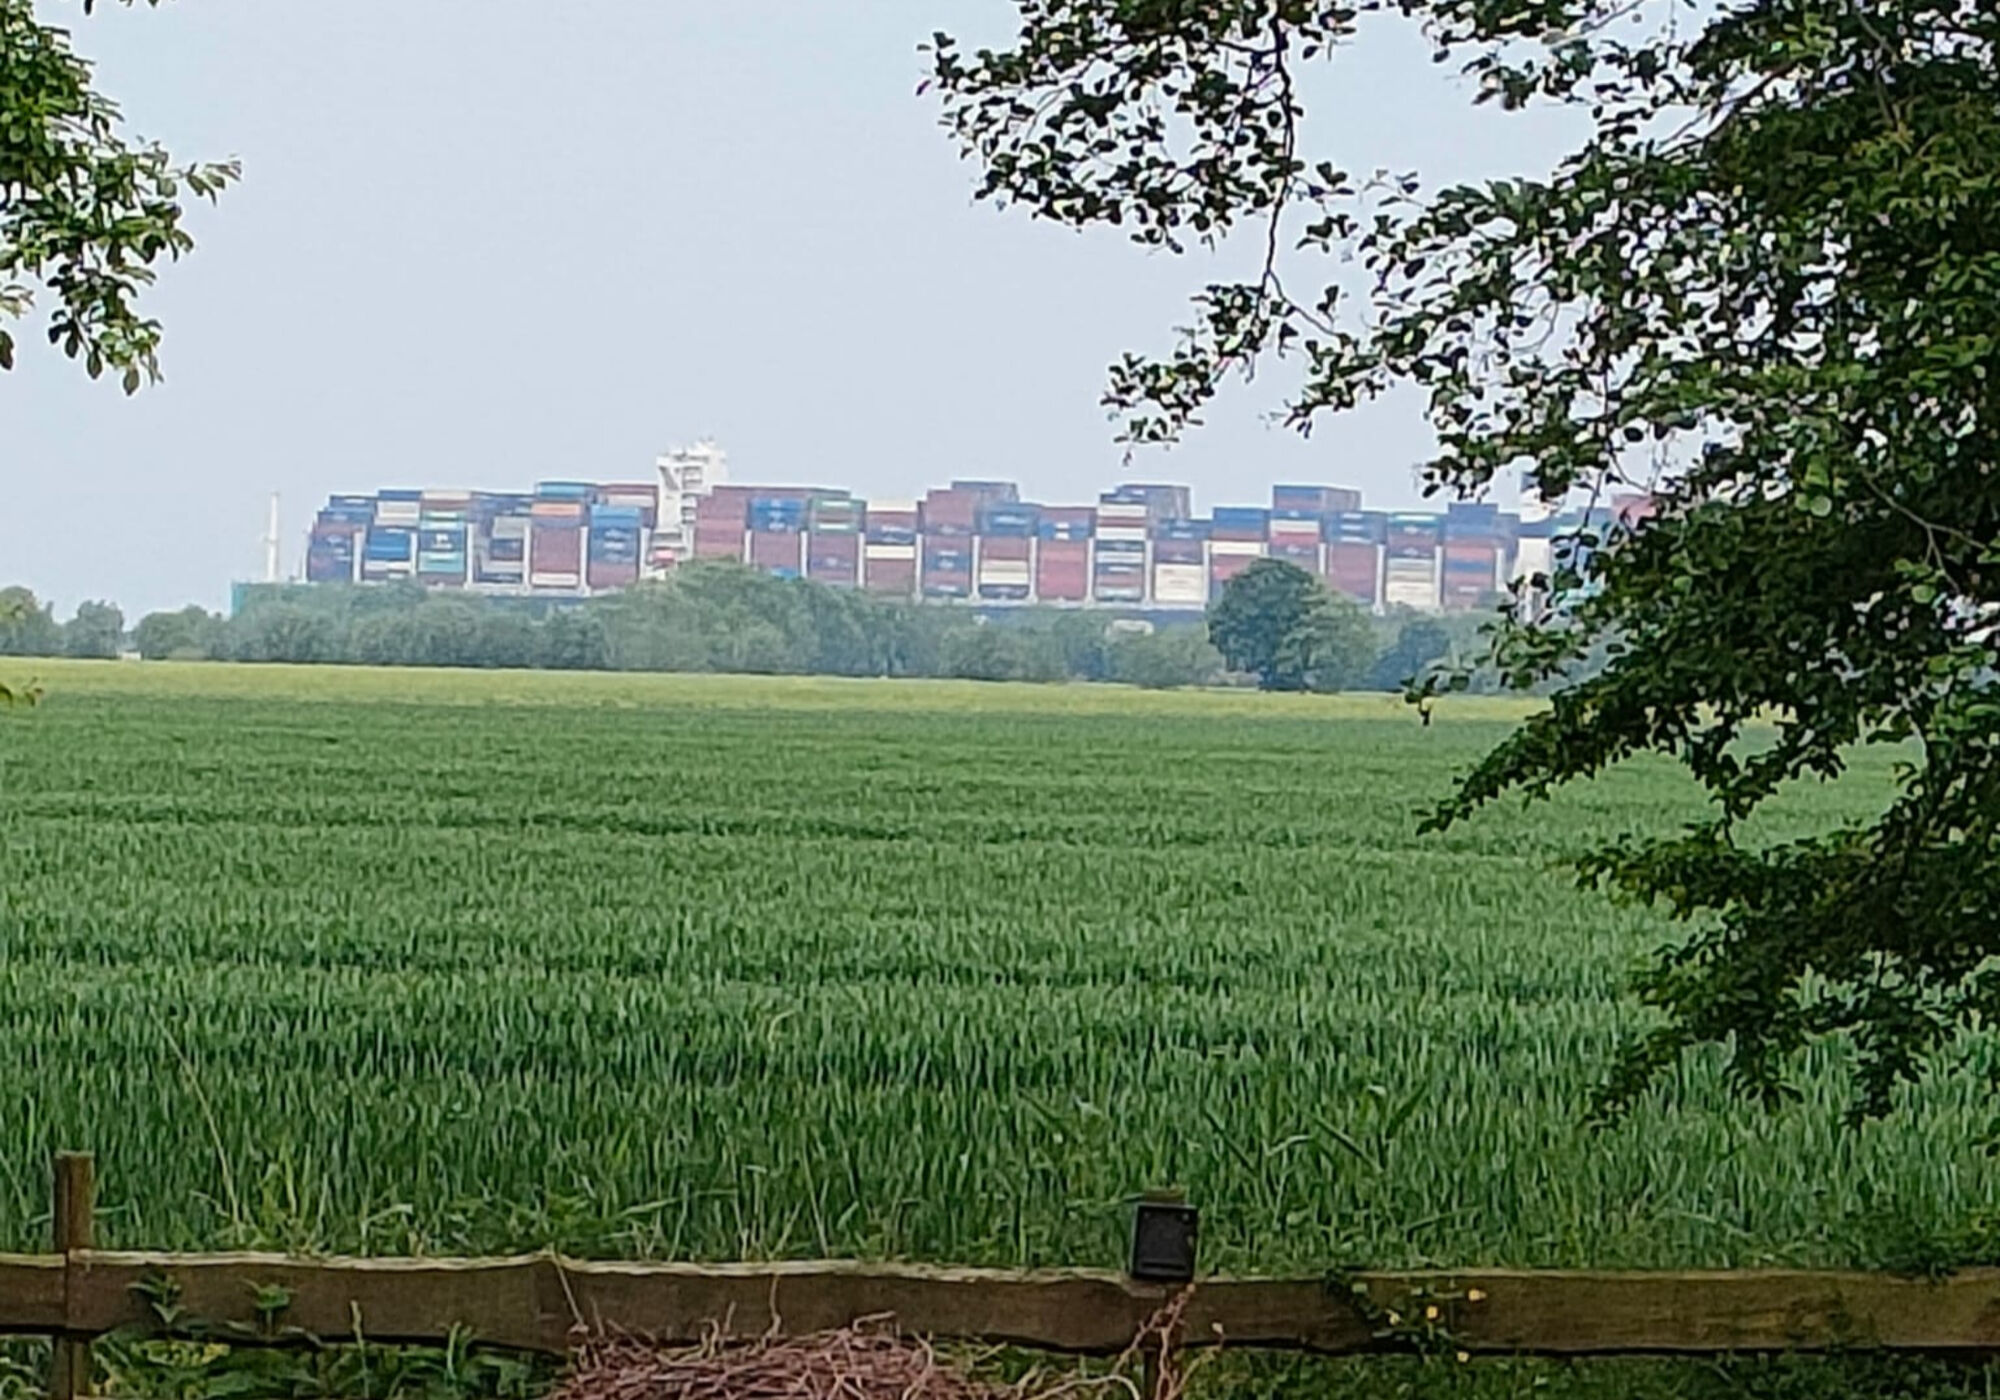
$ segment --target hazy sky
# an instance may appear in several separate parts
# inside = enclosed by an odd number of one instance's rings
[[[311,512],[327,493],[401,485],[521,489],[540,477],[645,478],[662,449],[710,435],[728,450],[737,480],[819,483],[902,497],[954,475],[1013,477],[1036,499],[1081,500],[1125,476],[1189,481],[1200,505],[1259,502],[1277,479],[1356,483],[1380,506],[1414,502],[1411,468],[1429,442],[1413,402],[1387,403],[1299,438],[1267,421],[1279,384],[1239,387],[1208,427],[1174,450],[1144,452],[1128,474],[1098,401],[1106,365],[1124,349],[1163,349],[1192,289],[1217,270],[973,204],[972,177],[921,97],[919,44],[935,27],[989,40],[1006,34],[1014,8],[1002,0],[203,0],[77,18],[75,0],[48,0],[43,12],[69,21],[135,129],[190,157],[241,157],[247,179],[194,221],[200,249],[164,276],[149,305],[167,323],[166,383],[129,401],[25,334],[21,367],[0,379],[0,582],[22,581],[61,605],[108,596],[129,612],[226,599],[230,579],[257,576],[268,493],[282,492],[286,566],[297,566]],[[1545,168],[1563,147],[1561,121],[1471,109],[1467,87],[1430,64],[1423,40],[1398,23],[1375,31],[1312,80],[1314,150],[1355,170],[1418,168],[1430,183]]]

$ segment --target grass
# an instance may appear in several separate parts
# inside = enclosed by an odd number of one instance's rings
[[[1691,1063],[1616,1131],[1582,1127],[1586,1095],[1614,1045],[1642,1019],[1620,992],[1625,971],[1672,930],[1572,887],[1559,862],[1596,838],[1681,821],[1699,809],[1675,773],[1639,765],[1527,813],[1508,807],[1444,837],[1418,838],[1412,815],[1508,728],[1520,706],[1461,700],[1426,729],[1392,699],[1129,693],[1113,688],[43,663],[46,705],[0,723],[0,1248],[33,1248],[46,1230],[46,1153],[62,1145],[99,1153],[112,1245],[487,1253],[552,1245],[584,1253],[671,1257],[873,1256],[1000,1264],[1116,1263],[1125,1199],[1148,1186],[1179,1185],[1204,1208],[1204,1264],[1232,1270],[1315,1270],[1338,1264],[1697,1265],[1878,1262],[1935,1248],[2000,1203],[1977,1088],[1949,1078],[1925,1085],[1889,1121],[1847,1132],[1825,1059],[1804,1068],[1805,1101],[1774,1116],[1732,1102],[1711,1060]],[[1842,784],[1791,793],[1771,832],[1869,811],[1886,793],[1887,759],[1869,759]]]

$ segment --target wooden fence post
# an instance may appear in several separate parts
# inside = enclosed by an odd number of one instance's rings
[[[92,1248],[95,1201],[94,1159],[88,1154],[64,1153],[56,1155],[54,1166],[54,1244],[56,1252],[65,1256]],[[51,1385],[52,1400],[75,1400],[89,1394],[93,1377],[90,1341],[65,1334],[55,1338]]]

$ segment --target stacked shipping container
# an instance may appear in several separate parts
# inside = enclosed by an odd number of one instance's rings
[[[847,495],[826,494],[813,498],[808,507],[806,555],[806,576],[813,581],[836,587],[853,588],[860,584],[861,532],[866,513],[864,504]]]
[[[1039,515],[1037,507],[1010,499],[990,500],[979,508],[977,519],[977,595],[984,601],[1027,601],[1033,593],[1033,554]]]
[[[804,540],[809,498],[805,491],[771,489],[752,496],[749,502],[748,562],[754,567],[782,578],[797,578],[802,575],[804,564]]]
[[[696,505],[692,546],[694,558],[740,562],[744,560],[748,513],[752,490],[746,487],[719,486],[710,493],[699,498]]]
[[[1261,508],[1218,507],[1212,512],[1209,551],[1209,597],[1218,596],[1226,583],[1266,553],[1271,513]]]
[[[1351,488],[1287,485],[1273,488],[1270,507],[1217,507],[1209,519],[1195,519],[1185,487],[1135,482],[1104,493],[1094,506],[1040,506],[1022,502],[1012,482],[956,480],[916,501],[863,503],[844,491],[722,485],[676,496],[675,520],[662,518],[660,487],[630,483],[542,482],[532,494],[386,490],[374,496],[332,496],[315,520],[305,561],[308,580],[324,582],[419,580],[431,586],[506,591],[602,592],[622,588],[691,559],[741,560],[770,573],[901,598],[1200,609],[1258,557],[1287,559],[1368,608],[1471,609],[1485,606],[1520,568],[1549,568],[1567,524],[1539,514],[1526,523],[1485,503],[1456,503],[1443,514],[1366,512]],[[1635,527],[1647,517],[1649,500],[1616,501],[1605,524]]]
[[[1382,594],[1384,606],[1433,611],[1439,607],[1439,548],[1442,542],[1442,522],[1433,514],[1393,513],[1386,518]]]
[[[871,593],[900,598],[912,598],[917,590],[919,537],[922,513],[916,502],[887,501],[872,504],[866,514],[864,530],[865,545],[863,573],[864,587]]]
[[[1372,610],[1381,605],[1382,547],[1386,537],[1386,516],[1372,512],[1348,511],[1328,515],[1323,526],[1326,579],[1329,586]]]
[[[1092,540],[1096,527],[1096,511],[1090,507],[1045,507],[1040,511],[1036,545],[1035,590],[1038,600],[1049,603],[1080,604],[1088,602],[1090,593]]]
[[[921,507],[920,592],[924,598],[949,601],[969,598],[973,593],[974,538],[979,508],[984,502],[1007,494],[994,483],[956,482],[949,488],[929,491]]]

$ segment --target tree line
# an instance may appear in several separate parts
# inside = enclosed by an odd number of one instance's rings
[[[990,613],[889,599],[800,580],[782,580],[730,563],[701,563],[619,594],[573,602],[436,592],[413,584],[255,588],[229,618],[197,606],[147,614],[130,627],[114,604],[87,601],[65,622],[24,588],[0,590],[0,655],[110,658],[132,653],[149,660],[904,677],[1041,682],[1094,680],[1158,689],[1248,682],[1278,690],[1395,690],[1412,676],[1470,653],[1480,620],[1407,614],[1375,619],[1290,565],[1265,560],[1229,585],[1210,617],[1156,624],[1103,611],[1029,607]]]

